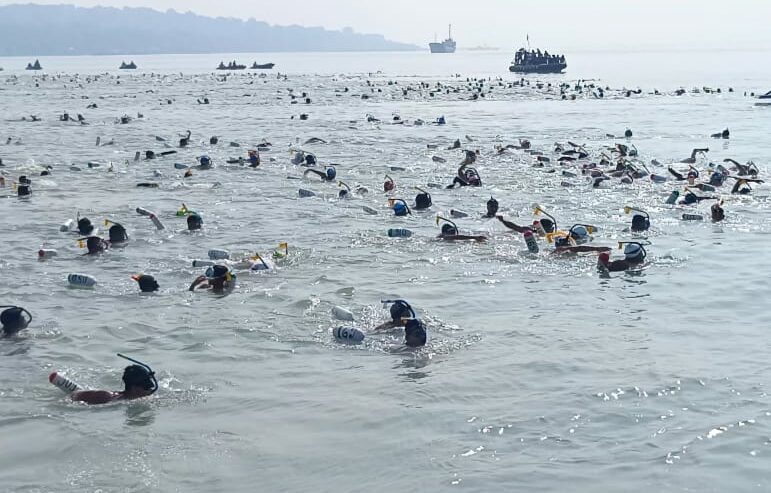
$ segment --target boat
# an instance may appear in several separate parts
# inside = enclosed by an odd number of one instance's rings
[[[252,70],[269,70],[273,69],[275,65],[274,63],[258,64],[255,61],[252,66],[249,68]]]
[[[758,102],[755,103],[755,106],[771,106],[771,91],[770,91],[766,93],[757,97]]]
[[[39,61],[39,60],[36,59],[34,64],[30,63],[29,62],[25,70],[42,70],[42,67]]]
[[[514,60],[508,69],[512,72],[521,73],[556,74],[562,73],[566,69],[567,65],[564,55],[552,55],[545,51],[542,54],[540,50],[528,50],[521,48],[516,52]]]
[[[233,61],[226,65],[222,62],[221,61],[219,65],[216,70],[242,70],[246,69],[246,65],[237,64],[235,61]]]
[[[771,91],[768,92],[762,95],[758,96],[758,99],[766,99],[771,100]]]
[[[454,53],[456,50],[456,42],[452,39],[451,28],[452,27],[450,24],[449,29],[448,38],[441,42],[437,42],[429,43],[430,53]]]
[[[133,70],[137,69],[137,65],[132,61],[128,64],[124,63],[126,61],[122,62],[119,68],[121,70]]]

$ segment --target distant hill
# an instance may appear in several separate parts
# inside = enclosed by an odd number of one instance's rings
[[[403,51],[420,49],[413,45],[389,41],[380,35],[356,33],[352,30],[330,31],[320,27],[274,26],[251,19],[247,21],[231,18],[211,18],[189,13],[179,13],[173,10],[162,12],[146,8],[83,8],[70,5],[28,5],[0,6],[0,56],[108,55],[267,52],[308,51]]]

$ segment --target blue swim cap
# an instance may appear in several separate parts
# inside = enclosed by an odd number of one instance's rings
[[[584,226],[578,226],[575,227],[571,230],[570,235],[574,240],[578,244],[586,243],[589,239],[589,234],[587,230]]]
[[[630,243],[625,246],[624,254],[627,259],[635,259],[643,255],[644,252],[642,247],[638,244],[634,243]]]
[[[336,176],[336,171],[334,167],[330,167],[326,169],[326,175],[329,180],[333,180]]]
[[[200,164],[203,166],[207,166],[211,164],[211,161],[209,157],[205,155],[199,158]]]
[[[393,209],[396,216],[406,216],[408,212],[406,207],[404,203],[400,202],[395,202],[393,206]]]

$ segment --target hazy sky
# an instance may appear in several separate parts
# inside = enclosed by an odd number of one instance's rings
[[[82,6],[146,6],[161,10],[172,8],[179,11],[192,11],[203,15],[254,18],[274,24],[289,25],[321,26],[331,29],[351,27],[358,32],[379,33],[390,39],[423,45],[433,39],[435,32],[443,39],[449,23],[453,23],[453,34],[461,48],[485,45],[509,49],[522,45],[528,32],[533,44],[552,51],[639,49],[706,48],[771,49],[771,0],[582,0],[463,0],[125,0],[32,0],[36,3],[71,3]],[[25,2],[0,0],[0,5]],[[721,63],[720,57],[716,55],[715,63]]]

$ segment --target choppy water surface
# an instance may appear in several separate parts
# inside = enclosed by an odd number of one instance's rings
[[[733,80],[715,68],[708,79],[679,80],[650,69],[640,80],[616,72],[613,58],[596,68],[612,88],[602,100],[580,93],[575,101],[561,101],[555,89],[508,85],[519,78],[500,72],[504,82],[472,102],[465,76],[489,74],[473,65],[482,55],[460,54],[457,79],[433,58],[405,55],[410,71],[397,71],[398,55],[387,55],[382,65],[349,56],[289,56],[288,79],[206,73],[214,58],[147,57],[136,62],[156,72],[94,76],[116,66],[115,58],[50,59],[41,63],[74,75],[36,77],[8,67],[0,76],[0,145],[6,179],[32,175],[33,197],[20,201],[7,186],[0,207],[3,216],[0,302],[24,305],[36,318],[21,337],[0,340],[1,489],[9,491],[446,491],[453,488],[468,491],[768,491],[771,487],[771,410],[766,392],[768,361],[768,187],[761,184],[749,198],[724,195],[728,219],[722,224],[680,222],[684,207],[663,205],[675,184],[644,181],[592,190],[581,177],[563,178],[559,164],[535,169],[533,157],[515,151],[496,157],[492,147],[526,137],[550,156],[554,142],[578,141],[596,156],[614,142],[634,143],[645,163],[680,161],[695,147],[711,148],[698,167],[727,158],[758,163],[764,178],[771,155],[769,112],[742,95],[745,90],[765,91],[766,74],[750,70]],[[565,226],[582,221],[599,226],[593,243],[607,245],[632,238],[622,207],[633,204],[651,212],[650,268],[635,274],[598,275],[595,255],[569,259],[527,254],[522,237],[481,216],[491,194],[507,217],[524,224],[533,220],[533,203],[541,204]],[[343,346],[332,339],[332,305],[350,307],[365,332],[388,316],[378,300],[394,296],[407,297],[429,326],[429,346],[417,352],[401,349],[399,336],[370,334],[363,346]],[[123,362],[113,355],[121,351],[153,364],[161,379],[161,390],[151,399],[92,408],[70,403],[45,378],[55,368],[90,388],[119,388]],[[190,265],[213,247],[244,254],[270,252],[285,240],[291,254],[273,273],[241,273],[237,290],[223,299],[185,290],[200,270]],[[395,219],[381,185],[387,173],[397,181],[397,196],[413,202],[416,187],[449,184],[463,155],[446,149],[456,139],[481,152],[482,189],[432,189],[433,208]],[[60,223],[79,212],[97,222],[109,217],[126,225],[131,243],[95,258],[82,257],[74,235],[57,231]],[[303,169],[290,164],[290,144],[314,152],[323,164],[335,163],[340,180],[369,189],[351,200],[337,200],[338,185],[300,179]],[[456,222],[463,231],[490,236],[485,244],[436,242],[435,216],[452,208],[472,213]],[[174,156],[135,163],[135,151],[166,150],[156,135],[174,143],[190,128],[191,145]],[[274,144],[257,170],[224,163],[264,140]],[[203,215],[205,230],[190,235],[175,212],[182,202]],[[189,163],[208,153],[217,166],[184,179],[173,163]],[[65,276],[72,272],[91,274],[100,282],[94,292],[68,289]],[[162,286],[158,295],[139,295],[131,274],[152,273]],[[157,211],[168,228],[160,233],[133,211],[138,205]],[[391,125],[394,113],[409,122],[447,117],[447,126]],[[685,83],[722,89],[721,94],[672,94]],[[36,253],[40,245],[60,251],[57,259],[38,263]],[[61,112],[82,113],[90,125],[59,122]],[[390,227],[407,227],[416,234],[410,239],[388,239]],[[290,91],[309,94],[312,104],[291,104]],[[606,137],[628,127],[635,132],[631,142]],[[727,126],[732,131],[729,141],[708,138]],[[570,75],[540,79],[546,84],[575,81]],[[420,87],[420,82],[450,86],[450,93]],[[159,189],[137,189],[136,182],[158,181]],[[315,190],[317,197],[299,199],[299,187]],[[623,87],[644,89],[642,94],[625,97]],[[44,165],[53,165],[52,176],[37,176]],[[144,115],[122,126],[117,117]],[[301,145],[312,136],[329,143]],[[707,202],[691,209],[708,215]],[[18,121],[34,113],[42,122]]]

